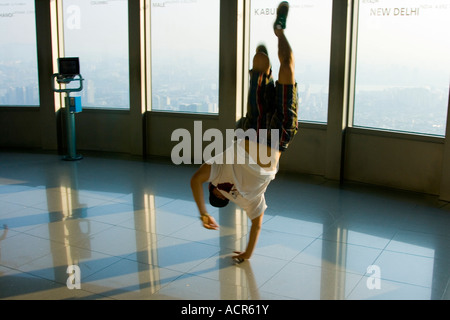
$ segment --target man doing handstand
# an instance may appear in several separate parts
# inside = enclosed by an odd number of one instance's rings
[[[218,157],[231,154],[229,153],[248,159],[254,159],[253,163],[228,162],[224,163],[217,160],[217,156],[205,162],[191,178],[191,187],[194,199],[200,212],[200,218],[205,228],[217,230],[219,226],[213,217],[208,214],[205,204],[203,188],[203,183],[209,182],[209,200],[211,205],[215,207],[225,207],[231,200],[244,210],[251,221],[251,227],[247,246],[244,252],[236,251],[233,257],[236,261],[241,262],[251,257],[261,230],[264,212],[267,207],[264,194],[270,181],[275,178],[281,153],[285,151],[298,130],[298,120],[297,111],[298,107],[297,90],[297,85],[294,74],[295,65],[292,50],[285,35],[286,21],[289,9],[288,1],[282,1],[278,7],[276,20],[274,24],[274,32],[278,39],[278,57],[280,61],[280,68],[277,83],[273,81],[271,66],[266,47],[259,45],[253,60],[253,66],[250,72],[250,83],[247,114],[238,124],[244,131],[255,130],[258,134],[264,130],[270,135],[265,140],[257,138],[257,142],[248,139],[240,140]],[[269,163],[260,161],[259,156],[250,150],[256,145],[257,149],[265,149],[270,159]],[[275,129],[278,137],[274,147],[270,134]]]

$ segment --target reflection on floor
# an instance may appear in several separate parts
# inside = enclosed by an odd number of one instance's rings
[[[64,162],[57,155],[1,152],[0,161],[0,299],[270,299],[449,299],[450,251],[450,204],[439,201],[436,197],[353,184],[342,186],[318,177],[294,177],[280,173],[269,187],[266,196],[269,208],[266,212],[260,239],[252,259],[239,265],[232,264],[232,251],[245,248],[249,226],[245,213],[233,205],[223,209],[210,210],[221,226],[219,232],[201,228],[196,207],[191,195],[189,180],[197,166],[175,166],[165,162],[90,156],[78,162]]]

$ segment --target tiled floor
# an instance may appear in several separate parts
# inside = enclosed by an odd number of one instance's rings
[[[435,197],[354,184],[339,185],[318,177],[292,177],[281,172],[269,187],[266,196],[269,208],[266,212],[260,239],[252,259],[239,265],[233,264],[231,257],[233,250],[245,249],[249,225],[245,214],[233,205],[211,211],[221,226],[220,231],[209,231],[201,227],[190,191],[189,180],[197,166],[174,166],[161,161],[145,161],[110,157],[88,156],[77,162],[67,162],[52,154],[0,152],[0,299],[217,299],[261,299],[270,300],[305,299],[450,299],[450,204],[440,201]]]

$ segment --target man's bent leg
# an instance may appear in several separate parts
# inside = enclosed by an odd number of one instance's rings
[[[259,46],[255,55],[253,59],[253,66],[252,71],[267,74],[265,75],[269,76],[271,72],[271,68],[270,61],[268,55],[263,51],[267,51],[264,46]]]
[[[275,88],[271,70],[270,61],[268,57],[265,53],[257,51],[253,59],[253,67],[250,73],[250,79],[246,117],[245,118],[242,128],[246,130],[251,128],[257,131],[260,129],[267,129],[270,120],[274,111],[272,109],[275,93]]]

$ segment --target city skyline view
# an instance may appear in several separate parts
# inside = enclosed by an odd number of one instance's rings
[[[216,0],[183,0],[171,1],[151,0],[151,44],[152,50],[151,54],[152,66],[152,110],[178,112],[208,113],[215,114],[219,112],[218,106],[219,74],[219,35],[220,17],[219,13],[220,1]]]
[[[378,0],[374,1],[362,0],[359,7],[354,115],[354,125],[358,126],[444,136],[445,134],[448,104],[450,69],[450,42],[447,34],[450,29],[450,0]]]
[[[0,105],[18,105],[39,106],[39,100],[37,75],[37,60],[36,31],[34,13],[34,1],[3,1],[0,4]]]
[[[353,126],[441,136],[445,135],[448,104],[450,67],[450,42],[446,33],[450,28],[450,0],[359,0],[358,24]],[[151,110],[157,111],[219,114],[219,1],[203,0],[152,1],[151,6],[151,54]],[[65,56],[80,56],[81,73],[85,79],[84,89],[81,93],[83,108],[130,109],[127,0],[108,1],[63,0]],[[299,89],[299,121],[327,123],[332,1],[292,0],[287,33],[296,58],[296,77]],[[39,94],[37,78],[37,51],[33,1],[7,1],[0,4],[0,30],[17,30],[17,32],[0,32],[0,106],[39,106]],[[250,61],[257,45],[264,43],[268,48],[275,80],[278,72],[277,46],[272,27],[278,1],[268,0],[252,0],[250,4],[250,30],[249,49]]]

